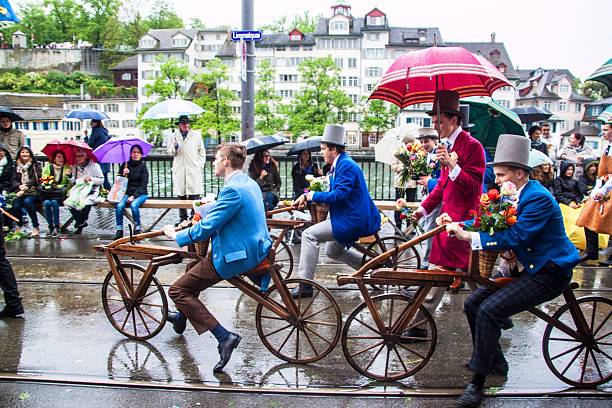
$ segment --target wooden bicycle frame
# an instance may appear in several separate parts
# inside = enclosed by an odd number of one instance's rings
[[[432,287],[450,287],[456,290],[462,282],[474,282],[496,290],[504,286],[491,279],[485,278],[479,275],[474,257],[471,257],[469,270],[467,274],[459,273],[441,268],[433,271],[427,270],[399,270],[377,273],[376,269],[388,259],[409,248],[446,230],[446,226],[442,225],[431,230],[373,258],[354,274],[337,277],[338,286],[353,283],[357,285],[380,332],[394,335],[398,335],[403,332],[413,319]],[[415,285],[419,286],[411,305],[388,331],[366,287],[368,283],[378,284]],[[577,327],[576,331],[564,323],[555,319],[550,315],[534,307],[527,309],[530,313],[552,325],[572,338],[583,341],[588,331],[588,324],[578,304],[573,292],[574,286],[570,285],[563,293],[565,301],[569,306],[569,310]],[[370,276],[365,275],[371,270],[373,271]]]

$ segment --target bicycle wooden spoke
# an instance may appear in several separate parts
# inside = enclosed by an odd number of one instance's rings
[[[397,256],[393,256],[386,262],[381,264],[379,267],[383,267],[409,269],[419,269],[421,266],[421,261],[419,253],[415,247],[409,247],[401,251],[398,251]],[[377,255],[392,249],[408,241],[404,238],[395,236],[391,236],[387,237],[384,237],[370,244],[367,248],[367,250],[362,259],[362,266],[372,258],[368,253],[373,253]],[[369,284],[373,289],[387,292],[391,290],[397,290],[397,286],[393,285],[385,285]]]
[[[288,291],[300,284],[313,286],[313,296],[309,298],[290,299],[294,306],[288,309],[278,288],[274,286],[265,294],[267,300],[274,301],[286,310],[289,316],[285,319],[273,314],[273,310],[264,310],[265,306],[261,302],[256,309],[256,323],[259,336],[266,347],[276,356],[288,362],[303,363],[317,361],[331,352],[339,340],[342,322],[340,311],[331,294],[319,284],[301,279],[291,279],[283,281],[281,291],[290,295]],[[296,310],[296,314],[292,314],[289,310]]]
[[[275,236],[271,235],[271,238],[276,242],[278,242],[278,245],[275,249],[275,255],[274,264],[280,266],[279,274],[283,280],[288,279],[291,275],[293,271],[294,263],[293,255],[289,245],[283,240],[277,241],[279,239]]]
[[[398,294],[389,293],[373,297],[372,301],[377,313],[369,309],[366,301],[359,305],[350,315],[346,321],[342,335],[342,341],[343,351],[348,362],[359,372],[369,378],[386,381],[395,381],[411,376],[423,367],[432,356],[437,339],[437,332],[433,319],[422,306],[419,310],[423,317],[411,325],[422,324],[428,332],[428,338],[423,341],[406,344],[399,343],[404,337],[399,333],[393,333],[392,327],[396,326],[412,305],[410,299]],[[379,316],[380,322],[374,321]],[[382,325],[384,329],[377,329]]]
[[[612,343],[604,341],[612,331],[612,322],[609,317],[612,312],[612,300],[596,296],[588,296],[576,300],[576,307],[583,317],[579,322],[575,321],[570,311],[572,303],[564,304],[552,317],[545,330],[543,340],[543,352],[546,363],[551,370],[560,380],[577,387],[594,387],[612,380]],[[554,325],[558,321],[575,331],[575,336],[571,337],[559,329]],[[584,333],[583,337],[578,333]]]
[[[132,288],[132,292],[136,290],[137,286],[145,277],[145,269],[135,264],[122,264],[123,276],[133,280],[129,282],[116,282],[112,272],[108,273],[102,286],[102,299],[105,312],[113,327],[127,337],[144,340],[155,336],[164,326],[167,315],[167,300],[162,286],[156,278],[152,276],[150,286],[143,290],[144,296],[136,298],[117,299],[116,295],[119,285],[125,285]],[[116,309],[118,302],[123,302],[123,307]]]

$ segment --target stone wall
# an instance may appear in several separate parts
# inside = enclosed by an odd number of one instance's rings
[[[41,71],[58,70],[66,73],[70,73],[78,70],[90,74],[97,75],[101,75],[100,61],[103,51],[94,49],[0,49],[0,70],[21,68],[27,71]]]

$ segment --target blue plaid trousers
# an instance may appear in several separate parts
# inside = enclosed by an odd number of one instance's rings
[[[499,343],[502,328],[507,327],[509,317],[559,296],[568,286],[570,280],[557,273],[543,270],[533,276],[524,272],[516,279],[497,291],[484,287],[477,289],[464,303],[464,310],[468,320],[473,342],[473,353],[468,367],[474,372],[486,376],[489,372],[493,364],[501,364],[506,362],[504,355]]]

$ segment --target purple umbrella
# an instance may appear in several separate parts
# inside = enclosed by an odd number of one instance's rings
[[[94,150],[94,154],[98,159],[100,163],[125,163],[130,157],[130,151],[133,146],[137,145],[141,148],[143,157],[149,153],[153,145],[139,138],[132,136],[123,136],[119,137],[113,137],[103,144]]]

